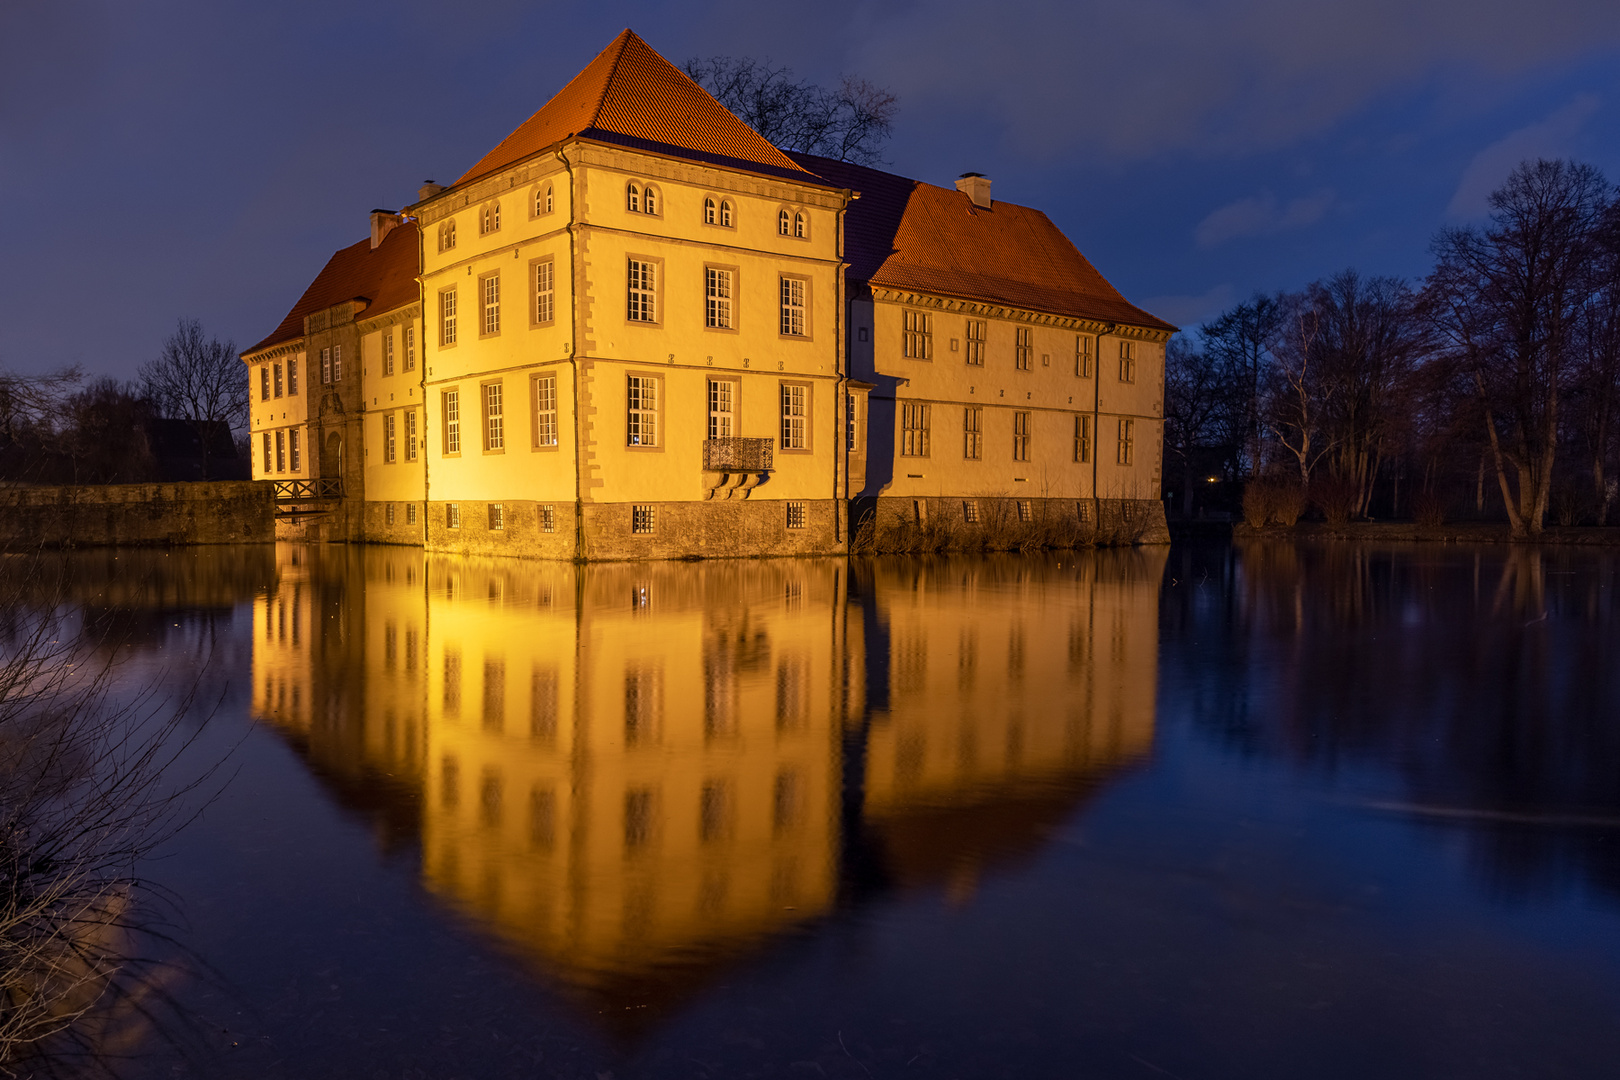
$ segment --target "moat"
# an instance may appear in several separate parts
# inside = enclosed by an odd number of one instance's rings
[[[169,1033],[130,1023],[110,1049],[130,1076],[335,1077],[1446,1077],[1603,1076],[1620,1054],[1620,556],[1600,550],[1282,542],[1006,556],[575,565],[438,556],[407,548],[290,545],[66,554],[68,607],[99,628],[122,693],[197,691],[190,723],[202,732],[176,770],[219,764],[198,817],[143,869],[176,912]]]

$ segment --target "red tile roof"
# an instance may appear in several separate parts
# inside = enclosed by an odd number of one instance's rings
[[[545,105],[457,180],[458,185],[501,169],[572,136],[816,184],[817,178],[748,126],[627,28]]]
[[[300,337],[304,332],[304,320],[308,315],[356,298],[363,298],[370,302],[356,317],[369,318],[418,301],[419,262],[418,225],[408,221],[391,230],[374,250],[369,238],[336,252],[275,330],[266,338],[242,353],[247,354]]]
[[[1035,311],[1172,331],[1177,328],[1129,303],[1092,265],[1042,211],[994,200],[990,209],[976,207],[966,194],[867,167],[796,153],[795,160],[837,186],[861,193],[848,207],[845,224],[845,256],[852,281],[964,299],[996,303]]]

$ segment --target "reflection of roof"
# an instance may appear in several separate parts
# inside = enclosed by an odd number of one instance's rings
[[[627,28],[545,105],[459,178],[457,185],[493,172],[573,136],[759,173],[763,172],[817,185],[819,180],[743,122]]]
[[[418,298],[417,276],[420,257],[416,224],[405,222],[391,230],[374,250],[369,238],[336,252],[279,325],[269,336],[242,353],[246,354],[303,336],[306,316],[356,298],[369,301],[363,312],[367,318],[416,302]]]
[[[1093,319],[1172,331],[1174,327],[1129,303],[1090,263],[1042,211],[995,200],[989,209],[974,206],[967,194],[846,162],[795,153],[793,158],[828,181],[861,193],[845,214],[846,257],[850,280],[959,298],[999,303],[1045,313]]]

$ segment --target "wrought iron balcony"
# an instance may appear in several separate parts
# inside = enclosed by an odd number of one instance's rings
[[[773,440],[765,438],[746,438],[732,437],[706,439],[703,445],[703,470],[707,472],[748,473],[766,473],[773,468]]]
[[[312,479],[279,480],[274,482],[275,501],[280,503],[303,502],[326,499],[342,498],[343,494],[341,478],[316,478]]]

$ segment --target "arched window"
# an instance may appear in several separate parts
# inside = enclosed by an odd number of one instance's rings
[[[631,212],[640,212],[641,207],[640,202],[640,191],[636,184],[632,183],[627,186],[627,209]]]
[[[785,209],[779,210],[778,230],[780,235],[785,236],[790,235],[790,221],[789,212]]]
[[[544,213],[551,213],[553,210],[553,186],[547,185],[544,191]]]
[[[704,220],[706,224],[714,225],[718,223],[717,216],[717,209],[715,201],[711,198],[705,198],[704,203]]]
[[[657,214],[655,189],[651,185],[647,185],[644,191],[643,210],[646,214],[653,215]]]
[[[720,210],[720,224],[724,227],[732,227],[733,222],[732,211],[732,204],[727,200],[722,200]]]
[[[484,235],[500,230],[500,208],[497,202],[484,207],[481,212],[480,223],[480,230]]]
[[[806,235],[806,221],[805,216],[802,212],[794,214],[794,236],[798,238],[804,238]]]
[[[449,219],[441,228],[439,236],[439,248],[441,252],[453,249],[456,245],[455,219]]]

